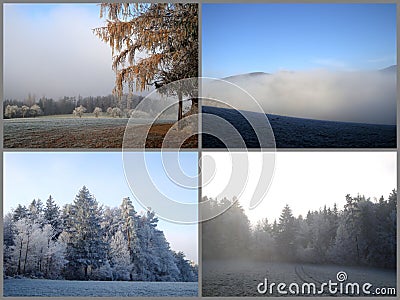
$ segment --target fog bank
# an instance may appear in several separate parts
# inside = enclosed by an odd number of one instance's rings
[[[224,79],[241,87],[255,98],[265,113],[315,119],[364,123],[377,124],[396,124],[396,68],[392,67],[381,71],[368,71],[346,72],[319,70],[296,72],[281,71],[275,74],[259,73],[252,73],[229,77]],[[237,88],[227,89],[225,84],[223,90],[221,82],[216,81],[210,84],[205,85],[203,89],[203,96],[210,97],[225,101],[237,109],[243,110],[258,111],[251,102],[246,100],[243,93],[237,92]]]

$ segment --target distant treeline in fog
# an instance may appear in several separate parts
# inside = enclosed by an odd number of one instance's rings
[[[393,190],[387,200],[382,197],[378,200],[374,201],[359,195],[355,197],[346,196],[346,203],[341,211],[335,204],[332,208],[325,206],[317,211],[309,211],[305,217],[294,217],[291,208],[287,205],[283,208],[279,219],[271,223],[266,219],[259,221],[253,228],[236,198],[230,200],[225,198],[220,200],[204,197],[202,202],[209,201],[205,209],[213,211],[218,207],[231,207],[221,215],[209,221],[203,222],[202,231],[203,259],[243,259],[250,258],[263,261],[275,261],[368,266],[390,268],[396,268],[397,230],[396,224],[397,214],[397,191]]]
[[[26,99],[22,100],[10,99],[3,100],[3,114],[7,119],[6,108],[8,105],[13,106],[17,106],[21,108],[25,106],[31,108],[34,104],[38,105],[41,111],[41,115],[47,116],[52,115],[72,114],[74,109],[81,105],[86,108],[87,112],[93,112],[96,107],[101,108],[103,112],[106,112],[109,107],[118,107],[122,109],[131,109],[136,107],[144,97],[137,95],[124,95],[121,100],[112,95],[89,97],[71,97],[65,96],[57,100],[50,98],[42,97],[39,99],[32,95],[28,95]],[[22,112],[24,111],[20,109],[15,111],[14,118],[31,116],[28,110],[27,115]]]

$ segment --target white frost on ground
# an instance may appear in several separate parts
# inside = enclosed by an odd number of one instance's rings
[[[235,260],[225,261],[203,261],[202,296],[262,296],[257,291],[257,285],[267,277],[269,283],[278,283],[282,282],[287,284],[296,283],[300,285],[305,282],[314,283],[319,287],[319,284],[331,280],[336,283],[336,276],[339,271],[343,271],[347,273],[348,278],[347,282],[363,284],[367,282],[373,284],[371,290],[377,287],[396,287],[396,270],[379,269],[375,268],[326,265],[319,265],[288,263],[269,263],[265,262],[244,260],[241,261]],[[319,296],[332,296],[327,293]],[[279,296],[277,293],[273,296]]]
[[[142,296],[168,296],[172,297],[183,296],[198,296],[198,282],[137,282],[103,281],[77,281],[55,280],[33,279],[5,279],[3,285],[3,296],[33,296],[45,297],[58,296],[70,296],[74,297],[81,296],[123,297]]]

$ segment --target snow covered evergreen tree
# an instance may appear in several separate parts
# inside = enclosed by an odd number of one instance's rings
[[[52,226],[54,233],[54,235],[51,239],[56,240],[61,232],[62,232],[62,223],[60,219],[60,210],[58,206],[54,201],[51,195],[50,195],[46,202],[46,205],[43,211],[44,211],[44,218],[46,223]]]
[[[22,204],[18,204],[17,208],[14,210],[13,215],[13,221],[15,222],[28,216],[28,211],[26,207],[21,205]]]
[[[177,267],[179,270],[180,275],[179,276],[179,280],[176,281],[190,282],[198,281],[198,277],[196,267],[189,262],[185,257],[184,253],[180,251],[178,252],[174,252],[174,256],[176,263]]]
[[[103,236],[101,227],[102,213],[94,196],[90,194],[89,190],[84,186],[76,196],[74,202],[71,206],[70,217],[70,227],[65,228],[70,235],[70,240],[67,246],[67,257],[68,262],[65,275],[68,278],[77,278],[87,280],[91,277],[92,270],[100,267],[105,263],[106,257],[106,245],[102,238]]]
[[[133,263],[132,263],[129,246],[128,247],[128,242],[125,238],[123,232],[119,230],[115,234],[111,239],[110,250],[110,258],[113,277],[112,276],[113,280],[132,280]]]
[[[140,249],[140,244],[138,240],[137,231],[138,221],[138,217],[133,205],[129,197],[123,198],[121,206],[120,207],[121,217],[121,229],[124,234],[127,243],[127,247],[130,259],[130,263],[132,266],[129,277],[130,280],[139,279],[137,274],[139,269],[140,271],[145,261],[142,255],[142,249]]]
[[[283,209],[281,215],[279,219],[278,227],[278,231],[276,237],[276,241],[278,249],[285,249],[285,251],[279,251],[282,258],[286,260],[290,260],[294,259],[295,255],[295,240],[297,233],[295,223],[295,219],[289,206],[287,204]]]

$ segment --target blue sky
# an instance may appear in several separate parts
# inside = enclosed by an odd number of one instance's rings
[[[9,212],[11,208],[15,208],[18,204],[27,205],[34,199],[40,199],[45,202],[50,193],[59,206],[72,202],[81,187],[85,185],[96,198],[99,203],[112,207],[120,206],[123,197],[130,197],[133,201],[137,212],[145,211],[134,198],[125,178],[121,153],[104,153],[100,152],[81,153],[73,152],[67,153],[59,152],[51,153],[47,152],[25,153],[12,152],[4,154],[4,169],[3,173],[4,183],[4,189],[3,206],[4,212]],[[146,152],[146,162],[149,167],[149,174],[160,190],[177,201],[189,203],[195,203],[198,199],[197,190],[179,187],[166,178],[159,152]],[[197,261],[197,225],[180,225],[160,220],[159,227],[165,234],[173,250],[183,250],[189,259]],[[179,158],[184,172],[191,176],[195,176],[198,170],[197,153],[183,152]]]
[[[281,70],[305,70],[316,69],[351,70],[370,70],[379,69],[396,64],[396,4],[202,4],[202,66],[203,76],[215,77],[219,78],[244,73],[260,71],[271,73]]]

